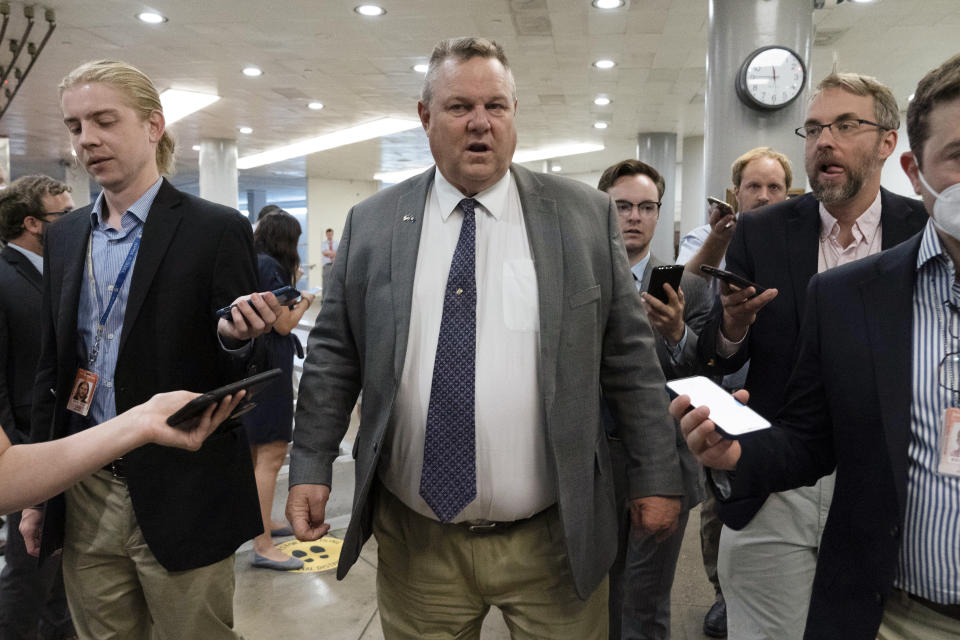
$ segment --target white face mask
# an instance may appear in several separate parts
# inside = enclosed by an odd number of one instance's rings
[[[960,183],[953,184],[942,191],[938,193],[928,184],[922,173],[918,172],[918,177],[927,190],[936,198],[933,209],[933,218],[935,226],[955,239],[960,240]]]

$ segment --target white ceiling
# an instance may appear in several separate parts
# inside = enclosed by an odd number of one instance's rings
[[[0,134],[9,136],[15,176],[27,169],[54,173],[57,162],[71,153],[57,104],[56,85],[62,76],[82,61],[103,57],[123,59],[145,70],[161,91],[169,87],[219,93],[222,100],[170,127],[177,141],[181,180],[195,179],[197,154],[190,148],[203,137],[237,138],[241,156],[385,116],[414,118],[422,75],[411,70],[413,64],[426,61],[434,43],[444,37],[475,34],[492,38],[504,45],[518,82],[520,148],[529,148],[571,142],[601,142],[618,151],[630,146],[639,131],[674,131],[682,136],[702,133],[708,0],[631,0],[626,8],[606,13],[591,7],[590,0],[383,0],[387,15],[377,18],[362,17],[352,10],[359,0],[147,0],[50,0],[44,5],[56,11],[57,29],[7,114],[0,121]],[[817,33],[833,42],[814,48],[811,72],[814,82],[830,71],[835,59],[840,69],[875,75],[892,88],[903,104],[921,75],[960,49],[960,0],[881,0],[871,5],[846,3],[814,14]],[[317,177],[371,179],[374,172],[430,164],[423,132],[415,131],[241,173],[243,184],[301,182],[305,171]],[[564,162],[564,170],[597,171],[614,160],[600,153]],[[168,17],[168,23],[155,26],[140,23],[134,15],[149,7]],[[7,37],[18,37],[24,23],[21,2],[11,2],[13,20]],[[606,72],[593,68],[591,63],[602,56],[616,60],[619,66]],[[249,63],[263,68],[264,76],[247,79],[240,70]],[[606,107],[593,106],[593,98],[603,92],[614,100]],[[40,10],[32,39],[38,41],[46,27]],[[320,112],[305,108],[312,99],[326,104]],[[610,122],[604,132],[592,128],[596,119]],[[236,133],[241,124],[255,129],[251,136]],[[3,46],[0,66],[10,58]]]

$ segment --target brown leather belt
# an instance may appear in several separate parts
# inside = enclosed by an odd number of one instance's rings
[[[960,604],[943,604],[931,601],[906,591],[901,591],[909,599],[920,604],[928,609],[957,621],[960,621]]]

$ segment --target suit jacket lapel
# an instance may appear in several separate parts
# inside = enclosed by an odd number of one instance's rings
[[[72,217],[58,222],[59,232],[55,237],[56,241],[46,247],[46,251],[55,252],[62,260],[48,260],[52,272],[45,277],[51,278],[51,286],[57,286],[56,278],[62,274],[53,273],[54,262],[58,262],[63,275],[60,285],[58,308],[54,310],[59,353],[64,354],[74,354],[78,349],[77,329],[80,289],[86,281],[85,259],[87,246],[91,238],[90,213],[92,206],[85,207]],[[70,363],[71,368],[76,364]]]
[[[796,316],[798,324],[802,321],[807,285],[810,278],[817,273],[820,224],[818,202],[811,194],[799,197],[793,209],[788,214],[786,229],[786,253],[791,280],[793,284]]]
[[[907,456],[910,433],[910,407],[912,396],[912,387],[910,383],[912,334],[913,300],[916,272],[915,268],[921,235],[882,255],[874,275],[861,283],[860,288],[869,344],[874,364],[874,375],[887,448],[895,478],[906,478]],[[905,504],[905,483],[897,481],[896,485],[901,513]]]
[[[18,251],[7,246],[2,251],[3,256],[26,281],[40,292],[42,289],[42,277],[39,271],[33,265],[29,259]]]
[[[394,362],[395,379],[399,381],[404,363],[408,337],[415,274],[421,233],[426,206],[426,199],[434,177],[434,168],[417,177],[410,185],[409,189],[399,197],[394,215],[391,254],[391,274],[395,327]]]
[[[909,221],[910,210],[894,200],[889,192],[881,188],[881,249],[885,250],[898,244],[915,233]]]
[[[560,338],[561,305],[564,298],[564,280],[563,247],[557,203],[544,192],[540,180],[531,172],[517,165],[512,165],[511,169],[515,178],[521,203],[524,221],[533,257],[538,289],[540,334],[539,338],[540,348],[539,384],[543,395],[547,414],[553,397]]]
[[[148,293],[153,279],[179,224],[182,213],[178,208],[182,196],[165,178],[152,205],[143,229],[143,236],[132,273],[129,294],[124,314],[124,320],[119,349],[121,353],[127,338]]]

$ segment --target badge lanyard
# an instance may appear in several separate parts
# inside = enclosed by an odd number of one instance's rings
[[[129,251],[119,272],[106,308],[97,319],[97,330],[94,345],[89,356],[88,368],[92,370],[98,356],[107,320],[135,258],[141,242],[142,234],[142,229],[137,235]],[[96,301],[99,310],[102,306],[101,294],[97,290],[92,258],[92,249],[93,239],[92,234],[87,249],[87,256],[88,278],[90,285],[91,293]]]

